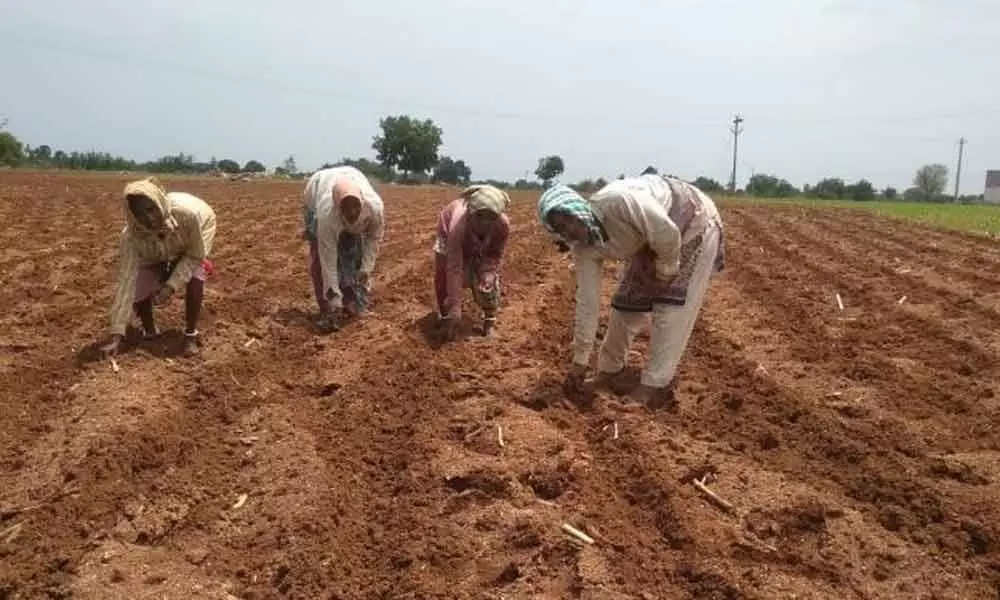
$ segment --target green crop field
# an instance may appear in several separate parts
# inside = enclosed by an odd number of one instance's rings
[[[994,236],[1000,236],[1000,206],[976,204],[951,204],[886,201],[857,202],[848,200],[836,201],[805,198],[777,199],[742,198],[731,197],[723,200],[722,204],[737,205],[741,203],[780,204],[797,204],[816,207],[835,207],[858,210],[868,210],[885,216],[921,222],[938,227]]]

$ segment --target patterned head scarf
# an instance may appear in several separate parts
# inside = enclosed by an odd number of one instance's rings
[[[594,213],[586,200],[574,190],[565,184],[558,184],[545,191],[540,197],[538,207],[540,220],[547,230],[562,237],[562,233],[556,230],[551,224],[549,220],[552,214],[564,214],[581,222],[586,228],[588,232],[588,243],[592,245],[603,246],[604,242],[604,236],[603,231]]]
[[[467,208],[474,212],[482,210],[486,210],[499,215],[503,214],[506,210],[510,203],[510,198],[508,194],[502,190],[490,185],[472,185],[463,190],[461,195],[465,199]]]
[[[168,195],[154,177],[144,179],[131,182],[126,185],[123,194],[126,205],[125,208],[129,222],[139,229],[145,229],[134,217],[128,205],[128,196],[142,196],[151,200],[164,217],[165,225],[168,229],[172,229],[177,225],[171,214],[171,208]]]

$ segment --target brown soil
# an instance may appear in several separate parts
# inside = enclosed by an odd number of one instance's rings
[[[375,283],[375,305],[368,319],[325,337],[311,331],[312,302],[300,233],[300,183],[169,180],[209,201],[220,215],[216,267],[206,300],[204,356],[189,360],[178,355],[179,303],[157,312],[164,341],[131,344],[116,374],[93,350],[102,337],[115,274],[122,177],[5,172],[0,175],[0,236],[0,598],[359,598],[651,598],[712,599],[791,598],[979,599],[1000,597],[1000,361],[1000,250],[991,242],[840,210],[727,206],[729,267],[715,282],[682,366],[676,411],[648,413],[603,395],[585,409],[566,402],[560,387],[568,356],[573,305],[572,265],[539,230],[532,195],[515,195],[504,313],[493,340],[477,339],[471,319],[461,341],[440,347],[426,338],[432,301],[431,246],[437,212],[456,192],[440,188],[384,187],[389,225]],[[707,475],[709,486],[736,507],[730,515],[707,501],[691,482]],[[565,522],[592,535],[596,543],[584,546],[560,530]]]

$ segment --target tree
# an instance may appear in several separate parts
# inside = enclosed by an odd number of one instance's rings
[[[711,178],[703,176],[699,176],[694,180],[693,185],[705,193],[713,193],[721,191],[725,188],[717,181]]]
[[[844,181],[839,178],[824,178],[814,186],[807,189],[807,196],[825,199],[841,199],[845,197],[847,187]]]
[[[557,155],[553,155],[539,159],[535,174],[542,181],[547,188],[551,180],[561,175],[564,171],[564,163],[562,158]]]
[[[862,179],[854,184],[847,186],[846,193],[850,196],[852,200],[859,201],[869,201],[874,200],[876,195],[874,187],[867,179]]]
[[[229,159],[222,159],[217,164],[218,169],[227,174],[232,174],[240,172],[240,165],[236,161]]]
[[[925,201],[929,201],[943,193],[948,181],[948,170],[946,166],[941,164],[931,164],[923,166],[916,172],[913,183],[914,187],[922,193]]]
[[[888,200],[892,200],[896,198],[898,194],[896,188],[892,187],[886,187],[882,193],[883,197]]]
[[[442,143],[442,130],[430,119],[418,120],[406,115],[383,117],[379,123],[382,133],[374,137],[372,147],[376,152],[376,157],[379,162],[390,170],[398,169],[404,171],[404,180],[411,173],[424,174],[439,162],[438,151]]]
[[[435,167],[432,176],[432,182],[437,183],[448,183],[454,185],[462,183],[467,185],[471,178],[471,169],[467,166],[463,160],[454,161],[451,157],[443,156]]]
[[[245,165],[243,169],[244,171],[252,173],[262,173],[266,171],[266,167],[258,161],[254,160],[249,160]]]
[[[24,158],[24,146],[22,142],[10,132],[4,131],[0,131],[0,165],[17,166]]]
[[[52,157],[52,150],[50,146],[46,145],[41,145],[34,148],[31,153],[30,159],[34,161],[45,162],[51,161]]]
[[[796,195],[800,192],[793,185],[786,180],[767,174],[755,174],[751,178],[746,187],[746,193],[753,196],[771,198],[782,198]]]

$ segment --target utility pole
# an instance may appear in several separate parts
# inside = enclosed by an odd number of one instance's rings
[[[962,166],[964,145],[966,144],[966,139],[962,136],[959,141],[959,149],[955,183],[954,202],[959,202],[959,190]]]
[[[744,120],[738,113],[733,120],[733,127],[730,129],[734,136],[733,157],[733,161],[732,172],[730,182],[730,193],[735,195],[736,187],[736,177],[738,148],[738,139],[743,130],[741,125]]]

